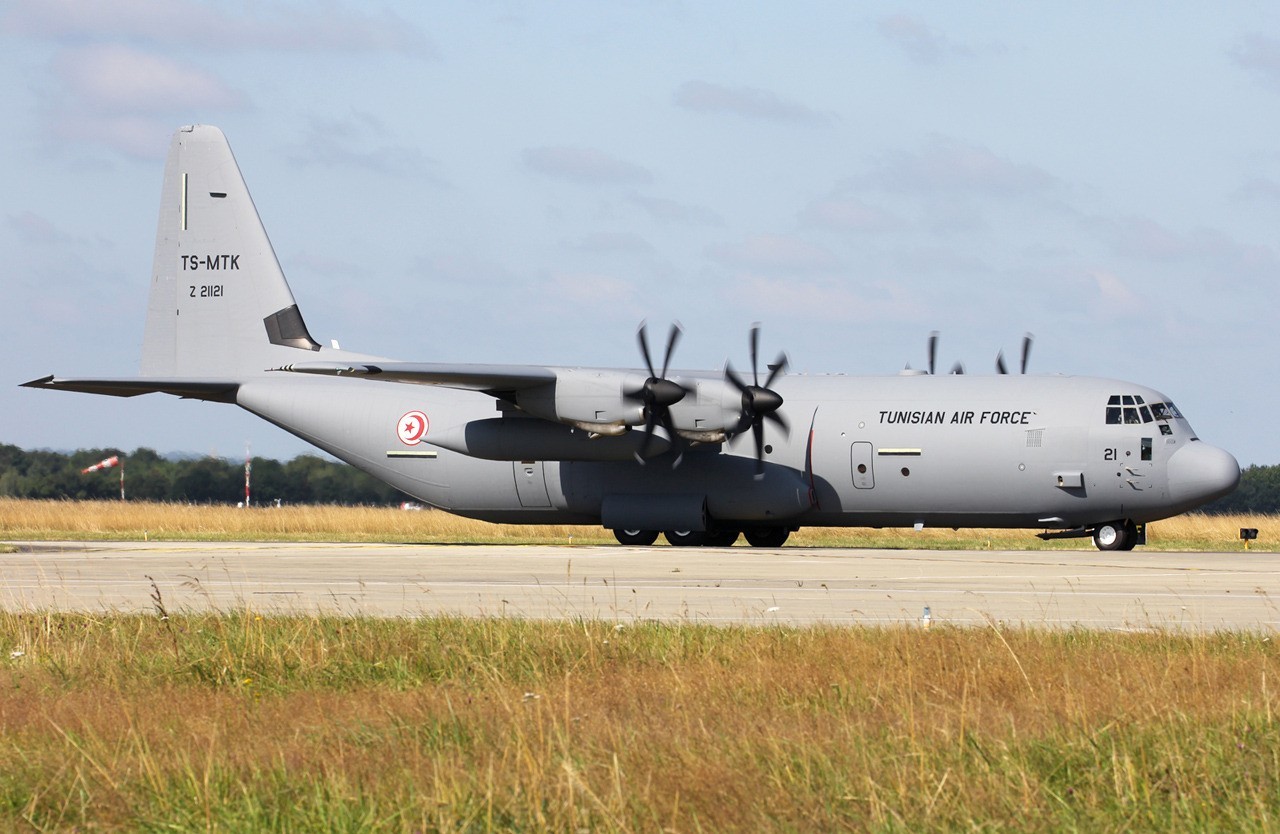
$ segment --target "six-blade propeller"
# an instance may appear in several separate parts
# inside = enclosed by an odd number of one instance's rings
[[[674,349],[683,331],[679,323],[673,323],[669,333],[660,374],[655,371],[647,339],[647,323],[642,321],[637,334],[640,348],[649,376],[643,384],[636,388],[624,392],[624,398],[630,401],[642,403],[645,420],[644,427],[644,437],[636,454],[637,461],[644,463],[656,428],[659,424],[667,431],[669,439],[674,443],[677,438],[669,408],[683,399],[687,392],[684,387],[666,377]],[[672,466],[678,465],[682,457],[680,453]]]
[[[736,436],[750,427],[754,436],[756,459],[756,478],[762,477],[764,470],[764,421],[768,420],[776,424],[785,435],[789,435],[789,424],[778,411],[783,403],[782,397],[770,387],[776,378],[785,371],[788,361],[785,352],[780,352],[775,362],[769,365],[769,373],[763,385],[760,384],[758,368],[758,349],[760,325],[756,323],[750,331],[750,346],[752,373],[752,384],[748,385],[733,369],[730,363],[726,362],[725,378],[741,392],[742,417],[739,426],[732,436]]]

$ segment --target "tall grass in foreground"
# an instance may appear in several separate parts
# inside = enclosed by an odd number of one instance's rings
[[[392,620],[223,615],[95,616],[0,613],[0,829],[19,830],[405,831],[1118,830],[1265,831],[1280,827],[1280,726],[1277,722],[1280,651],[1268,636],[971,629],[717,628],[693,625],[450,619]]]
[[[210,540],[335,541],[358,542],[603,544],[616,542],[611,533],[597,526],[550,525],[536,526],[494,524],[462,518],[437,511],[410,512],[381,507],[295,506],[241,509],[225,506],[106,501],[81,502],[0,498],[0,540]],[[950,529],[841,529],[803,528],[789,540],[790,545],[888,548],[967,549],[1092,549],[1089,538],[1042,542],[1029,530],[974,529],[954,531]],[[1241,550],[1240,527],[1260,528],[1261,536],[1254,548],[1274,552],[1280,549],[1280,517],[1188,514],[1148,525],[1148,539],[1151,547],[1175,550]]]

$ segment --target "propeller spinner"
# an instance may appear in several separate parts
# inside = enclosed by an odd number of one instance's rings
[[[778,411],[783,403],[783,398],[770,388],[776,378],[785,371],[788,361],[785,352],[780,352],[774,363],[768,366],[770,371],[763,385],[760,384],[758,369],[758,349],[760,324],[752,325],[750,333],[750,346],[752,373],[752,384],[748,385],[733,369],[730,363],[726,362],[725,378],[742,393],[741,402],[742,416],[736,436],[750,426],[754,437],[757,464],[756,477],[762,477],[764,470],[764,421],[768,420],[776,424],[785,435],[789,435],[789,424]]]

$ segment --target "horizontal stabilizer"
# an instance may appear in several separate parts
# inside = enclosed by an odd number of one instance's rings
[[[66,379],[51,375],[24,383],[23,387],[70,391],[124,397],[130,397],[150,393],[165,393],[188,399],[234,403],[239,383],[233,380],[219,379],[203,379],[197,380],[161,377],[97,378]]]

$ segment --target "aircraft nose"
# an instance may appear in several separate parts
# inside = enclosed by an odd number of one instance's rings
[[[1202,442],[1191,442],[1176,451],[1168,461],[1168,478],[1170,498],[1176,504],[1190,509],[1230,493],[1238,485],[1241,475],[1240,468],[1235,458],[1225,450]]]

